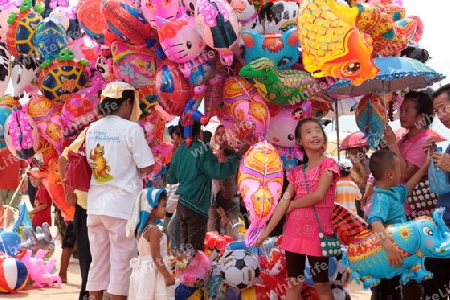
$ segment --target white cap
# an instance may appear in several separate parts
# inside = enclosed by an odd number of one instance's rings
[[[350,160],[346,159],[342,159],[344,160],[340,160],[338,164],[339,164],[339,166],[340,170],[350,172],[351,168],[352,168],[352,164]]]

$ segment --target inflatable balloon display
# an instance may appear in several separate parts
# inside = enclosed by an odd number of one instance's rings
[[[139,120],[139,125],[143,128],[146,140],[149,145],[154,144],[156,138],[158,144],[163,142],[163,138],[165,127],[167,121],[165,116],[160,110],[152,109],[148,115],[144,117]]]
[[[28,116],[26,112],[16,107],[14,107],[11,114],[6,120],[4,129],[5,141],[11,153],[21,159],[25,160],[32,157],[39,146],[39,132],[37,126],[30,116]]]
[[[55,282],[58,288],[61,288],[61,279],[59,275],[52,274],[54,268],[56,264],[56,258],[53,258],[48,261],[44,260],[46,250],[38,250],[34,257],[32,255],[32,251],[28,249],[20,260],[26,265],[30,278],[33,282],[32,286],[41,288],[46,286],[51,287]]]
[[[89,75],[86,70],[86,66],[89,66],[89,62],[84,60],[78,61],[74,59],[73,52],[67,49],[64,49],[58,54],[58,58],[52,61],[46,61],[39,66],[42,70],[39,74],[38,82],[41,90],[44,96],[53,101],[58,101],[64,103],[66,99],[84,87],[88,85],[89,81]]]
[[[10,64],[11,54],[8,49],[4,43],[0,42],[0,95],[4,95],[4,94],[8,87],[9,81],[11,76],[10,69]]]
[[[243,290],[247,288],[252,287],[255,283],[260,273],[258,256],[250,251],[243,249],[238,249],[236,250],[226,250],[222,256],[219,261],[220,265],[221,272],[220,273],[223,278],[230,286]]]
[[[156,34],[153,29],[144,17],[140,9],[130,2],[119,0],[102,0],[100,6],[100,10],[103,17],[111,32],[112,32],[123,41],[139,45],[144,44],[148,41],[155,38]]]
[[[184,259],[176,263],[176,276],[182,284],[192,287],[198,287],[203,285],[211,268],[211,263],[207,255],[202,251],[195,250],[191,250],[184,253]]]
[[[39,63],[34,57],[21,54],[17,57],[15,57],[12,63],[11,78],[12,85],[14,90],[14,97],[18,98],[22,98],[24,96],[24,92],[30,93],[38,91],[37,82],[36,78],[39,70]]]
[[[36,49],[33,43],[33,40],[35,32],[35,28],[42,19],[41,13],[43,12],[43,8],[38,5],[33,8],[32,4],[32,0],[24,0],[20,6],[20,13],[18,14],[14,12],[8,17],[7,41],[8,49],[15,58],[20,54],[30,55],[34,54]]]
[[[75,211],[75,207],[68,204],[65,198],[65,194],[61,179],[60,179],[58,162],[58,158],[50,160],[48,167],[49,167],[48,172],[48,179],[44,180],[44,184],[48,191],[53,201],[57,207],[61,210],[61,214],[65,221],[72,221],[74,216]]]
[[[74,58],[80,60],[84,59],[92,63],[96,61],[101,52],[101,48],[100,44],[95,41],[87,35],[85,35],[71,42],[68,47],[74,54]]]
[[[180,13],[180,2],[177,0],[140,0],[141,8],[143,15],[148,22],[153,28],[157,28],[156,22],[156,18],[159,17],[164,19],[171,20],[176,19]]]
[[[56,59],[60,51],[67,47],[68,43],[66,32],[62,25],[49,18],[46,18],[38,24],[36,28],[34,37],[33,41],[36,48],[37,53],[41,61],[50,60]]]
[[[247,210],[249,214],[250,224],[245,237],[245,243],[247,247],[253,245],[265,227],[267,222],[271,217],[281,195],[283,180],[282,162],[275,148],[266,141],[253,145],[247,152],[241,162],[238,175],[238,181],[239,189]]]
[[[266,57],[273,61],[277,69],[282,70],[288,70],[299,60],[299,52],[298,47],[299,45],[297,28],[292,28],[284,32],[279,32],[270,34],[266,34],[250,31],[246,31],[242,32],[241,37],[245,46],[244,55],[245,62],[249,63],[258,58],[262,57]]]
[[[424,25],[422,19],[418,16],[408,16],[408,19],[412,19],[416,21],[417,27],[417,29],[412,38],[413,41],[418,43],[420,41],[424,31]]]
[[[387,236],[400,254],[402,258],[402,265],[399,267],[394,267],[389,265],[387,252],[381,243],[379,238],[372,230],[368,230],[356,236],[352,243],[348,247],[347,253],[344,253],[343,261],[346,267],[350,267],[352,277],[358,284],[362,281],[365,289],[376,286],[380,283],[380,278],[391,278],[399,274],[402,284],[406,284],[409,280],[413,279],[419,282],[432,278],[433,274],[425,269],[424,262],[426,257],[437,258],[449,258],[450,232],[442,218],[445,209],[441,207],[434,210],[433,217],[425,216],[419,217],[412,221],[400,224],[390,225],[386,227]]]
[[[20,12],[19,6],[21,1],[18,1],[14,0],[12,1],[3,1],[0,5],[0,43],[7,43],[7,34],[8,22],[8,18],[12,13],[16,13],[16,14]]]
[[[13,107],[20,107],[20,102],[9,95],[4,95],[6,96],[0,97],[0,149],[2,149],[7,146],[6,145],[4,133],[4,125],[7,119],[11,114]]]
[[[78,5],[76,9],[78,19],[82,28],[86,33],[89,36],[95,41],[101,44],[110,44],[113,40],[119,39],[110,30],[102,13],[100,7],[102,0],[79,0]]]
[[[10,256],[15,256],[18,250],[19,252],[20,249],[20,244],[21,240],[20,236],[17,232],[9,230],[2,230],[4,229],[0,230],[0,253],[3,253]]]
[[[55,148],[60,155],[63,150],[64,138],[64,134],[62,131],[63,127],[63,123],[61,117],[61,107],[56,105],[51,101],[47,98],[43,96],[41,96],[30,99],[27,106],[28,110],[28,115],[32,117],[38,128],[40,135],[49,141]]]
[[[355,120],[358,127],[364,134],[364,138],[368,138],[368,143],[371,149],[375,149],[380,141],[383,135],[384,131],[384,127],[387,121],[386,111],[387,109],[387,103],[384,104],[384,100],[379,96],[375,94],[367,94],[361,98],[355,111]]]
[[[132,85],[137,89],[144,86],[154,86],[154,81],[158,67],[160,63],[160,58],[156,52],[158,45],[157,43],[153,48],[147,48],[146,45],[139,45],[139,46],[120,41],[116,41],[111,44],[111,49],[113,60],[113,69],[115,78],[124,80]]]
[[[239,34],[239,25],[236,14],[230,4],[224,0],[197,0],[195,7],[195,17],[199,32],[206,44],[211,48],[219,51],[220,57],[222,64],[229,66],[233,63],[233,54],[232,50]]]
[[[308,73],[296,70],[277,70],[273,61],[266,57],[262,57],[255,60],[246,65],[240,70],[239,74],[244,77],[249,78],[253,78],[256,82],[255,86],[264,98],[269,102],[280,105],[294,105],[300,103],[308,98],[321,91],[321,89],[317,81],[310,75]]]
[[[56,7],[50,12],[49,17],[51,19],[58,23],[63,27],[65,31],[69,30],[70,22],[69,16],[70,14],[69,10],[73,9],[75,8]]]
[[[360,217],[341,205],[336,203],[333,211],[332,220],[333,227],[337,235],[340,242],[344,245],[349,245],[353,240],[355,236],[359,234],[363,231],[368,229],[368,224]]]
[[[161,64],[158,69],[155,80],[155,84],[160,103],[166,112],[172,115],[181,115],[188,100],[194,97],[192,85],[189,82],[184,76],[180,69],[178,64],[166,58]]]
[[[28,271],[24,263],[20,261],[20,260],[5,254],[0,254],[0,293],[14,293],[21,290],[25,287],[28,282]]]
[[[230,114],[235,122],[235,127],[236,137],[240,140],[251,144],[261,142],[265,139],[266,132],[269,126],[269,111],[262,97],[256,89],[249,82],[242,78],[238,77],[230,77],[226,79],[223,93],[225,103],[227,106]]]
[[[367,79],[371,78],[375,78],[379,70],[375,66],[372,60],[372,50],[373,50],[371,38],[349,24],[354,23],[358,12],[358,8],[351,8],[339,4],[334,0],[305,0],[300,7],[298,18],[298,26],[300,43],[302,50],[302,61],[306,70],[311,73],[314,77],[319,78],[329,76],[337,78],[345,78],[351,80],[354,85],[359,85]],[[346,16],[346,20],[341,19],[340,16]],[[321,22],[317,22],[320,18]]]

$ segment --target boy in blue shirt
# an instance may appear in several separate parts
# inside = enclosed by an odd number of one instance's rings
[[[402,264],[402,258],[400,253],[389,239],[385,229],[386,225],[402,223],[407,221],[404,206],[409,194],[427,171],[431,158],[429,154],[424,164],[405,184],[400,184],[401,169],[398,156],[393,151],[382,150],[372,154],[369,163],[369,168],[376,181],[373,188],[374,192],[372,200],[372,210],[368,218],[368,222],[383,246],[387,250],[388,254],[389,265],[399,268]],[[386,290],[389,290],[389,285],[398,286],[399,282],[399,276],[389,279],[382,279],[380,285],[372,289],[372,300],[383,300],[387,299]],[[421,295],[415,295],[413,299],[420,299]],[[405,296],[404,300],[411,300],[412,298],[408,299]],[[397,299],[401,299],[400,294]]]

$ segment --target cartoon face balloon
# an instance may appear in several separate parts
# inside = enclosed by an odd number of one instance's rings
[[[179,65],[167,59],[161,63],[161,64],[156,75],[155,82],[157,92],[159,96],[160,103],[166,112],[172,115],[181,115],[188,100],[194,96],[192,85],[189,82],[184,76],[180,70]]]
[[[290,69],[298,60],[299,56],[298,45],[299,47],[297,28],[290,28],[288,31],[270,34],[266,34],[250,31],[246,31],[242,32],[241,37],[245,45],[244,56],[246,63],[249,63],[254,60],[261,57],[266,57],[272,60],[275,64],[276,68],[283,70]]]
[[[180,2],[177,0],[141,0],[141,9],[143,14],[145,18],[150,24],[153,28],[157,28],[156,21],[156,17],[160,17],[164,19],[171,20],[175,19],[178,17],[180,10]]]
[[[110,30],[102,13],[100,7],[102,0],[79,0],[77,8],[77,17],[83,30],[94,40],[101,44],[109,44],[116,39],[119,39]]]
[[[180,18],[175,20],[165,20],[157,17],[156,24],[157,22],[157,32],[161,46],[168,59],[178,63],[184,63],[192,60],[200,55],[206,47],[206,45],[198,31],[194,17],[184,15]]]
[[[103,16],[111,32],[112,32],[123,41],[139,45],[146,43],[146,41],[156,37],[154,31],[143,15],[140,9],[129,2],[118,0],[102,0],[100,6],[101,13]]]

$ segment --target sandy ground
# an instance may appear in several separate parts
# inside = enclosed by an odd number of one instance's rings
[[[81,282],[79,265],[77,259],[71,258],[68,271],[68,282],[64,284],[59,289],[55,283],[54,287],[38,288],[34,288],[30,285],[27,285],[25,289],[14,294],[0,294],[0,299],[22,299],[45,300],[51,300],[55,299],[60,300],[78,300],[80,285]],[[356,285],[353,281],[348,288],[351,294],[351,300],[366,300],[370,299],[371,292],[363,290],[362,286]],[[52,257],[59,259],[56,265],[59,271],[59,260],[61,253],[61,241],[58,236],[55,241],[55,251]],[[54,238],[56,235],[57,229],[52,225],[51,230]],[[23,201],[29,205],[28,197],[23,197]],[[106,295],[104,299],[108,299]]]

